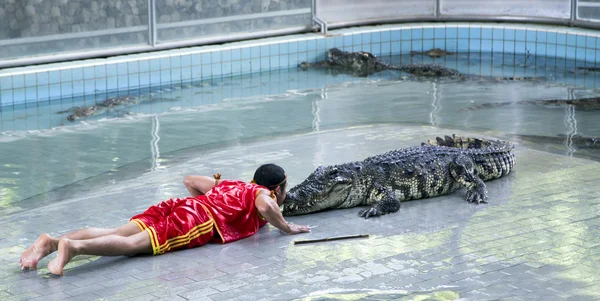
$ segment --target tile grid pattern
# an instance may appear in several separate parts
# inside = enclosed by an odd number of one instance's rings
[[[581,64],[596,66],[600,56],[600,35],[597,31],[576,29],[561,29],[557,27],[540,26],[467,24],[411,24],[413,25],[367,27],[359,29],[344,29],[331,32],[332,36],[324,37],[315,34],[299,35],[289,37],[264,39],[259,42],[247,42],[233,43],[220,47],[210,46],[166,51],[153,54],[125,56],[101,60],[91,60],[68,64],[57,64],[46,67],[29,67],[0,71],[0,107],[28,103],[42,102],[54,99],[94,95],[154,86],[227,76],[233,76],[277,69],[292,68],[302,61],[312,62],[325,59],[326,49],[337,47],[349,51],[370,51],[377,55],[395,55],[430,49],[435,47],[458,52],[485,52],[527,54],[577,60]]]
[[[7,238],[0,241],[0,299],[5,300],[263,300],[291,300],[324,290],[341,294],[346,290],[362,293],[384,293],[364,296],[373,299],[408,299],[407,293],[413,294],[411,299],[481,300],[597,300],[600,296],[600,282],[597,276],[600,241],[597,234],[600,229],[600,193],[596,187],[600,180],[597,162],[548,154],[519,147],[515,150],[519,165],[512,175],[487,184],[491,199],[489,204],[477,206],[464,203],[464,190],[442,197],[403,203],[399,212],[375,219],[364,220],[356,216],[357,208],[324,212],[288,218],[291,222],[315,226],[312,233],[299,236],[284,236],[271,226],[262,228],[257,235],[227,245],[213,244],[158,256],[142,256],[133,258],[85,256],[74,258],[62,278],[48,277],[47,263],[54,255],[42,260],[38,272],[19,273],[17,264],[21,251],[37,237],[41,228],[53,235],[90,225],[105,227],[119,226],[132,215],[145,209],[157,196],[154,189],[159,183],[170,186],[173,194],[184,194],[185,190],[178,179],[197,170],[197,164],[189,163],[167,170],[169,181],[164,183],[164,176],[145,175],[144,185],[131,187],[135,179],[97,190],[90,198],[38,208],[5,218],[0,224],[0,235]],[[388,135],[404,131],[414,133],[401,143],[402,148],[437,134],[437,129],[402,126],[378,126],[365,131],[358,129],[339,131],[262,143],[230,149],[225,157],[219,152],[205,155],[206,170],[214,170],[220,165],[215,158],[240,158],[239,166],[250,173],[256,161],[243,153],[259,153],[266,148],[287,148],[308,160],[314,155],[312,146],[321,138],[332,142],[327,151],[333,159],[348,155],[357,158],[365,154],[349,152],[360,142],[369,141],[369,152],[378,152],[399,144]],[[292,245],[293,240],[360,234],[373,235],[367,239],[307,245]],[[288,162],[291,179],[300,179],[299,163]],[[340,149],[341,141],[354,141]],[[322,294],[311,299],[326,299]]]

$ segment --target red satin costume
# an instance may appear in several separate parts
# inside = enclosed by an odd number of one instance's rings
[[[255,200],[261,189],[268,189],[256,184],[248,184],[241,181],[232,181],[224,180],[205,194],[195,197],[169,199],[151,207],[141,214],[132,217],[131,221],[136,223],[142,231],[147,231],[150,237],[154,255],[162,254],[166,252],[184,248],[191,248],[203,245],[211,241],[216,241],[222,243],[232,242],[255,234],[260,227],[268,223],[258,212],[255,206]]]

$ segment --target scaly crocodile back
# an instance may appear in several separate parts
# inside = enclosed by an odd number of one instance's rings
[[[387,65],[387,68],[401,71],[417,75],[418,76],[461,76],[462,74],[457,70],[449,68],[439,64],[425,63],[427,64],[414,64],[392,65]]]
[[[514,102],[497,102],[485,103],[468,107],[468,108],[461,110],[473,110],[493,108],[503,107],[522,104],[535,105],[558,106],[565,105],[569,105],[574,106],[577,110],[587,111],[600,110],[600,97],[590,97],[588,98],[581,98],[568,100],[560,99],[534,100],[529,100]]]
[[[510,173],[515,164],[515,159],[513,151],[514,145],[510,142],[498,140],[491,140],[467,137],[462,137],[454,135],[452,137],[446,136],[443,138],[437,137],[435,141],[430,140],[426,143],[422,143],[422,145],[429,145],[463,149],[468,156],[472,159],[475,164],[476,173],[483,181],[499,178]]]
[[[499,148],[508,151],[512,150],[514,147],[512,144],[505,141],[494,140],[490,140],[468,137],[464,137],[456,136],[454,133],[453,136],[445,136],[444,138],[436,137],[436,140],[430,140],[426,143],[422,143],[422,145],[428,145],[443,146],[466,149],[476,149]]]

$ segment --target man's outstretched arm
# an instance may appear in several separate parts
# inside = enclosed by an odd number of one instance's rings
[[[219,179],[217,180],[214,176],[212,177],[196,175],[189,175],[185,177],[183,182],[192,197],[197,197],[195,196],[204,195],[208,191],[214,187],[223,180]]]
[[[270,223],[277,228],[283,232],[289,234],[297,234],[301,233],[310,232],[310,227],[301,225],[288,224],[285,220],[276,201],[270,197],[268,193],[260,193],[256,199],[255,205],[260,214]]]

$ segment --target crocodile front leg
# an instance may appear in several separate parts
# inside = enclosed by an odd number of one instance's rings
[[[455,181],[456,181],[467,189],[466,198],[467,202],[480,203],[487,203],[487,192],[485,183],[478,177],[474,173],[474,165],[472,160],[467,156],[461,154],[455,158],[450,167],[450,172]]]
[[[359,211],[358,215],[365,218],[373,217],[383,215],[389,213],[397,212],[400,208],[400,204],[401,202],[396,199],[394,192],[390,190],[385,187],[378,184],[374,184],[372,189],[369,195],[369,199],[375,201],[371,208],[363,209]]]

